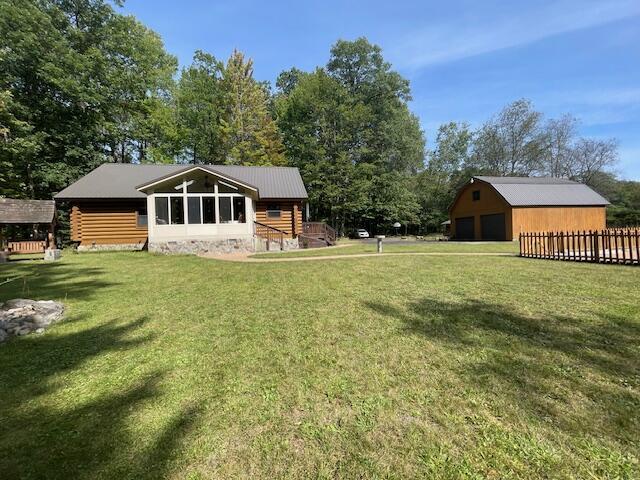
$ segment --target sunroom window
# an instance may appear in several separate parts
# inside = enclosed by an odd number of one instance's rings
[[[168,201],[168,197],[155,197],[155,223],[158,225],[165,225],[169,224],[169,216]]]
[[[202,197],[203,211],[203,224],[212,224],[216,222],[215,215],[215,197]]]
[[[244,189],[206,175],[187,178],[183,177],[180,183],[169,181],[162,187],[155,190],[156,194],[161,193],[155,199],[156,214],[155,219],[156,225],[209,224],[222,223],[246,223],[246,203]]]
[[[222,223],[230,223],[232,220],[231,197],[219,197],[220,221]]]
[[[198,224],[202,223],[201,220],[201,197],[198,196],[194,197],[187,197],[187,208],[188,224]]]
[[[245,197],[233,197],[233,217],[236,222],[241,223],[246,223],[245,212]]]
[[[170,214],[171,212],[170,223],[173,224],[184,224],[184,204],[183,197],[170,197]]]

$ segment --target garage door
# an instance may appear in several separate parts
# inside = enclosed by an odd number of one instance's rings
[[[505,216],[504,214],[494,214],[490,215],[484,215],[480,217],[481,223],[481,236],[482,240],[504,241],[506,239]]]
[[[455,236],[457,240],[474,240],[474,217],[464,217],[460,218],[455,218]]]

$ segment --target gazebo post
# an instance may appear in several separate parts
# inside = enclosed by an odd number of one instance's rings
[[[44,261],[55,261],[61,259],[61,250],[57,249],[55,238],[55,226],[56,220],[55,209],[54,214],[48,230],[47,239],[44,256]]]

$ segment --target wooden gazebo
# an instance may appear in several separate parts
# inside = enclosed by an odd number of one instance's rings
[[[55,230],[55,202],[52,200],[24,200],[18,199],[0,198],[0,227],[7,225],[46,225],[48,229],[46,240],[30,240],[8,241],[0,244],[0,250],[4,250],[10,254],[15,253],[44,253],[46,249],[55,249],[54,228]],[[4,241],[0,236],[0,242]]]

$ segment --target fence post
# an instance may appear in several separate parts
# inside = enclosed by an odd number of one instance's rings
[[[522,258],[523,255],[523,235],[521,231],[519,234],[519,253]]]

